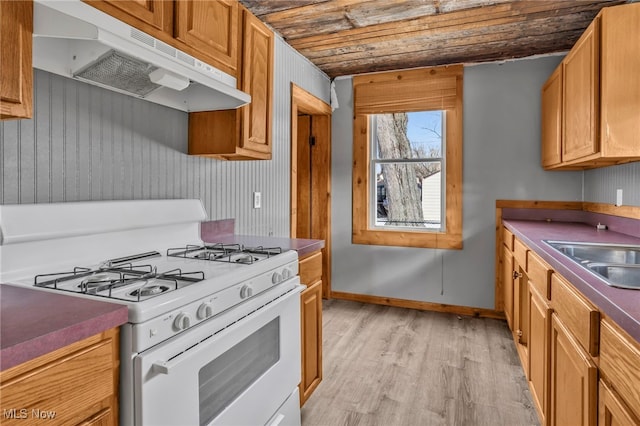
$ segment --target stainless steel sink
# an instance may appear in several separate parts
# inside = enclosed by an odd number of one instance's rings
[[[610,286],[629,289],[640,290],[640,245],[629,245],[607,244],[545,240],[547,244],[601,279]]]
[[[628,245],[606,244],[591,243],[556,241],[546,241],[550,246],[571,258],[579,262],[595,262],[631,265],[640,264],[640,246]]]
[[[585,266],[605,279],[612,286],[631,289],[640,289],[640,265],[620,265],[597,263],[590,263]]]

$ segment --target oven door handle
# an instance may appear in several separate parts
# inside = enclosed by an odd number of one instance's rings
[[[153,362],[152,369],[155,373],[166,374],[168,375],[170,371],[174,366],[175,368],[175,363],[168,362],[164,361],[158,361],[154,363]]]

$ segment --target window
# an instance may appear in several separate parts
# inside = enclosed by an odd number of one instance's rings
[[[357,244],[369,244],[462,249],[462,65],[454,66],[372,74],[354,77],[354,159],[353,182],[353,242]]]

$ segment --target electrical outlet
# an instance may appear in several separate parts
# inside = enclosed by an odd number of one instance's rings
[[[261,192],[253,192],[253,207],[254,209],[258,209],[261,208]]]
[[[615,205],[617,206],[621,206],[623,203],[623,190],[621,189],[617,189],[616,192],[616,201]]]

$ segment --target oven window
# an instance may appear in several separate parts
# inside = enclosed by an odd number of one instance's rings
[[[200,425],[207,425],[228,406],[246,389],[279,360],[280,356],[280,331],[279,316],[200,369],[199,370],[199,395]]]

